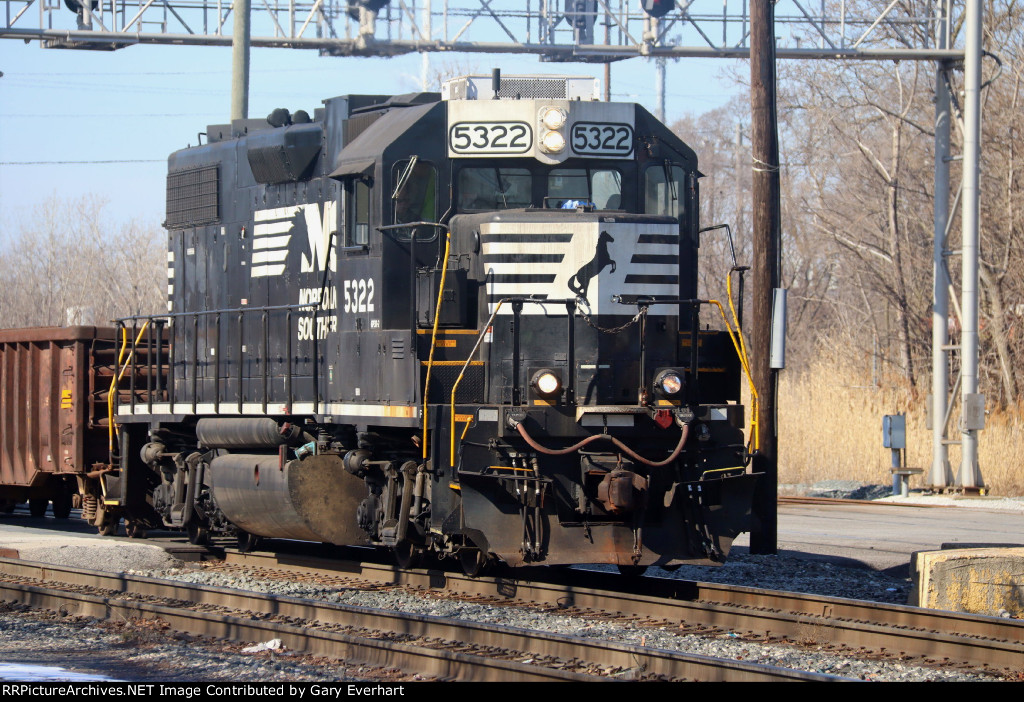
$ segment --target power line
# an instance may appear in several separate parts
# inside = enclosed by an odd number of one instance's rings
[[[0,166],[51,165],[84,165],[107,164],[144,163],[163,163],[165,159],[149,159],[145,160],[139,159],[133,160],[93,160],[71,161],[16,161],[4,162],[0,161]]]

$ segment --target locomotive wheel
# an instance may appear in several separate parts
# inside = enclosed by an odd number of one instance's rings
[[[464,573],[469,577],[474,578],[479,576],[487,562],[486,555],[476,548],[467,548],[459,550],[459,561]]]
[[[60,519],[65,519],[69,518],[72,507],[73,498],[71,494],[65,492],[61,492],[52,500],[52,509],[54,517]]]
[[[647,571],[647,566],[625,565],[619,564],[617,567],[621,575],[631,577],[638,577],[643,575]]]
[[[45,498],[33,498],[29,500],[29,507],[30,515],[33,517],[39,518],[44,516],[49,505],[49,500]]]
[[[423,559],[424,549],[408,540],[403,540],[396,545],[393,549],[395,559],[398,566],[403,569],[410,569],[419,567]]]
[[[253,551],[260,545],[261,537],[247,532],[243,530],[239,530],[237,534],[237,546],[240,551],[246,553]]]
[[[206,545],[209,541],[209,530],[204,526],[198,523],[195,516],[193,518],[186,527],[188,535],[189,542],[196,545]]]

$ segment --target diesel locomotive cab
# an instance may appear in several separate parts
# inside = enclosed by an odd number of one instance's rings
[[[679,138],[639,105],[598,101],[593,79],[533,76],[502,79],[468,76],[448,82],[440,94],[334,97],[307,120],[246,121],[208,129],[209,143],[172,154],[168,181],[169,315],[124,321],[133,364],[156,364],[156,389],[119,408],[119,447],[104,489],[105,505],[136,523],[186,528],[195,541],[212,532],[236,533],[249,546],[259,536],[390,547],[407,563],[425,551],[457,559],[472,573],[492,558],[510,564],[611,563],[626,567],[721,562],[738,532],[749,528],[754,475],[747,472],[736,336],[699,326],[697,157]],[[141,324],[171,343],[141,349]]]

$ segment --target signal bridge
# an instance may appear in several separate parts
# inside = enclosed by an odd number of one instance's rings
[[[498,0],[257,0],[251,5],[252,46],[319,50],[324,55],[355,56],[390,56],[416,52],[506,53],[536,54],[549,61],[608,62],[639,56],[666,58],[699,57],[745,58],[749,56],[748,0]],[[0,38],[38,40],[46,48],[114,50],[139,44],[230,45],[233,3],[221,0],[3,0],[6,12]],[[963,49],[942,46],[936,39],[950,22],[957,22],[962,9],[950,2],[866,2],[811,0],[779,0],[775,8],[778,58],[821,58],[938,60],[963,58]]]

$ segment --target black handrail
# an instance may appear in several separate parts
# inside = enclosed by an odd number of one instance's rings
[[[290,414],[293,410],[295,362],[292,334],[296,318],[295,311],[310,308],[309,304],[232,308],[148,315],[136,315],[114,320],[117,329],[127,331],[127,323],[131,324],[132,335],[130,350],[130,402],[133,414],[136,408],[137,376],[141,368],[147,369],[146,391],[148,411],[153,412],[154,394],[163,390],[160,376],[163,370],[162,344],[167,329],[168,359],[167,401],[172,411],[177,401],[174,382],[176,347],[173,337],[173,323],[175,319],[191,318],[192,336],[192,357],[188,360],[191,385],[191,405],[193,414],[198,410],[199,388],[199,337],[200,317],[215,316],[211,352],[214,357],[214,411],[219,414],[226,386],[221,360],[223,353],[222,315],[237,314],[238,334],[237,408],[239,414],[243,413],[245,378],[244,363],[245,359],[244,328],[246,313],[261,313],[263,353],[260,366],[260,373],[263,389],[261,403],[265,414],[269,406],[271,386],[269,345],[271,312],[285,311],[287,365],[285,378],[286,412]],[[148,323],[145,342],[138,338],[139,321]],[[144,347],[147,359],[140,361],[137,357]],[[153,327],[157,330],[154,338]]]

